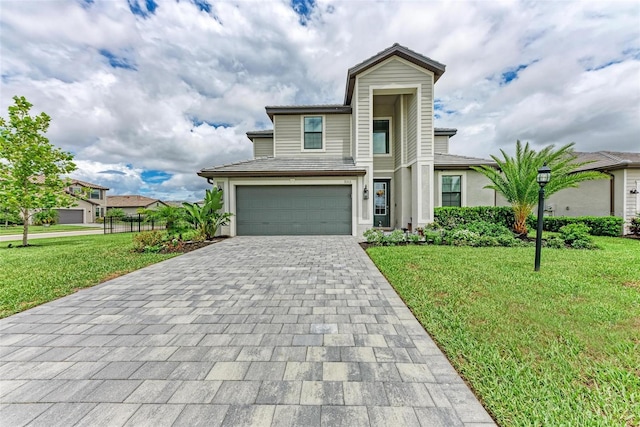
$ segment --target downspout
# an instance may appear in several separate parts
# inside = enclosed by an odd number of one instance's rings
[[[213,179],[209,177],[210,178],[206,178],[208,183],[211,185],[213,185],[214,184]]]
[[[615,216],[615,175],[607,171],[602,171],[606,174],[610,176],[610,216]]]

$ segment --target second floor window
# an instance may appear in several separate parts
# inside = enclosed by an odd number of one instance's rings
[[[322,129],[323,131],[322,116],[314,116],[312,117],[304,117],[304,149],[322,149]]]
[[[389,120],[373,120],[373,154],[390,154],[390,131]]]
[[[452,175],[450,176],[442,176],[442,206],[448,206],[461,207],[461,184],[462,176],[456,175]]]
[[[90,199],[101,199],[101,193],[100,195],[101,190],[97,189],[92,189],[90,195]]]

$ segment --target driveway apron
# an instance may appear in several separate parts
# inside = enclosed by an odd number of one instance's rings
[[[218,426],[467,426],[494,425],[491,418],[353,237],[236,237],[137,271],[0,321],[0,425],[5,426],[38,425],[126,426]]]

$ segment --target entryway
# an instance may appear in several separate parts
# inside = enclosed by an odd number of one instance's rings
[[[374,196],[374,227],[381,227],[386,228],[390,227],[390,180],[388,179],[380,180],[382,179],[374,179],[373,189],[374,188],[373,194]]]

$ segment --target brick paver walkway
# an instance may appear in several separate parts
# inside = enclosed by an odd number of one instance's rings
[[[138,271],[0,321],[0,425],[5,426],[34,425],[131,426],[259,425],[286,426],[486,426],[494,424],[478,401],[352,237],[237,237]]]

